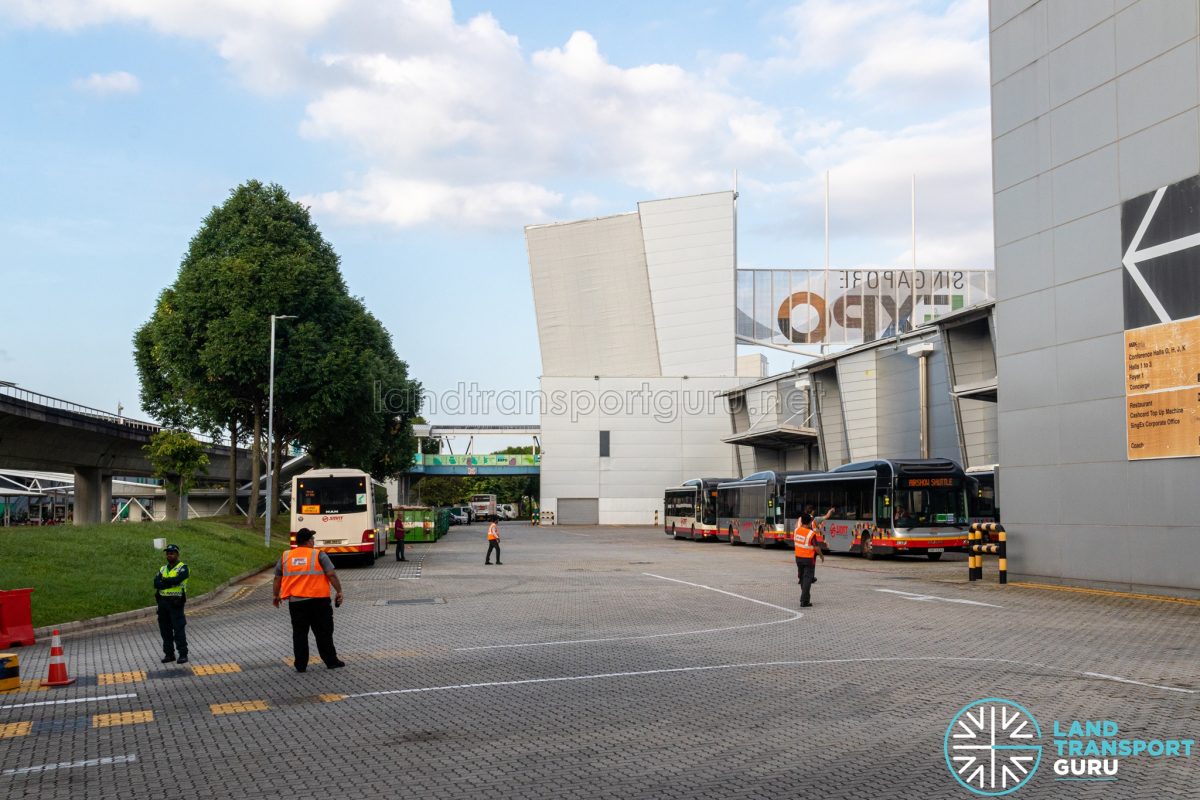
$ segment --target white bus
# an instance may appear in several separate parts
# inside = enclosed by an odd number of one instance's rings
[[[364,562],[370,564],[387,551],[390,510],[385,486],[361,470],[344,468],[314,469],[292,477],[291,538],[294,547],[296,530],[307,527],[315,532],[314,545],[331,556],[357,556]]]

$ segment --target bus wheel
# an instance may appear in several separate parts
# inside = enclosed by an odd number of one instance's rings
[[[872,545],[872,538],[869,533],[863,533],[861,540],[861,552],[863,556],[869,560],[874,560],[878,557]]]
[[[728,528],[729,540],[730,545],[737,545],[741,543],[739,539],[735,535],[734,530],[732,525]]]
[[[926,554],[927,558],[931,561],[937,561],[941,559],[943,553],[937,552],[927,552]]]
[[[696,526],[692,525],[690,531],[690,538],[694,541],[699,541],[703,540],[703,536],[697,538],[695,527]]]
[[[673,538],[677,540],[681,538],[678,533],[674,524],[671,524],[671,534]]]

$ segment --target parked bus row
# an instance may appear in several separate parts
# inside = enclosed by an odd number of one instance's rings
[[[879,460],[847,464],[827,472],[758,472],[741,479],[706,478],[690,480],[664,493],[664,531],[675,538],[714,539],[732,544],[787,545],[802,512],[822,517],[827,509],[834,509],[827,519],[817,521],[825,552],[859,553],[868,558],[897,553],[925,554],[930,560],[938,560],[947,549],[963,548],[971,521],[998,521],[998,509],[994,501],[994,470],[966,471],[949,459]]]

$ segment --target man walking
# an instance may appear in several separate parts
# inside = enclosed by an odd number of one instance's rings
[[[326,553],[318,551],[313,545],[314,531],[303,527],[296,534],[296,547],[282,554],[276,566],[273,587],[273,605],[278,608],[282,600],[287,600],[291,620],[295,671],[306,672],[309,658],[308,631],[312,630],[320,657],[329,670],[344,667],[345,663],[338,659],[332,636],[334,628],[333,611],[329,596],[330,585],[336,591],[335,602],[338,607],[343,603],[342,585],[331,560]]]
[[[496,564],[501,566],[500,555],[500,538],[498,530],[498,521],[493,521],[489,526],[487,533],[488,549],[485,558],[485,565],[490,565],[492,552],[495,551],[496,557]]]
[[[164,654],[162,663],[175,662],[178,650],[178,664],[188,663],[188,646],[186,638],[186,621],[184,609],[186,598],[186,586],[189,573],[187,565],[179,561],[179,547],[169,543],[164,550],[167,563],[160,567],[153,581],[156,591],[157,613]]]
[[[815,571],[815,560],[818,555],[824,562],[824,557],[818,546],[816,535],[812,527],[813,517],[806,513],[801,515],[793,535],[794,551],[798,574],[798,581],[801,586],[801,607],[811,607],[811,586]]]

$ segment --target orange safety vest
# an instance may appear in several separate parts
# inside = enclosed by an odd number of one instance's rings
[[[812,529],[806,528],[798,524],[793,535],[795,557],[800,558],[815,558],[816,552],[815,546],[816,538],[816,534]]]
[[[282,577],[280,599],[292,597],[313,598],[328,598],[330,584],[320,564],[318,549],[309,547],[305,548],[298,547],[282,554]]]
[[[487,533],[487,539],[490,541],[497,540],[499,539],[498,530],[498,526],[494,522],[489,525]]]

